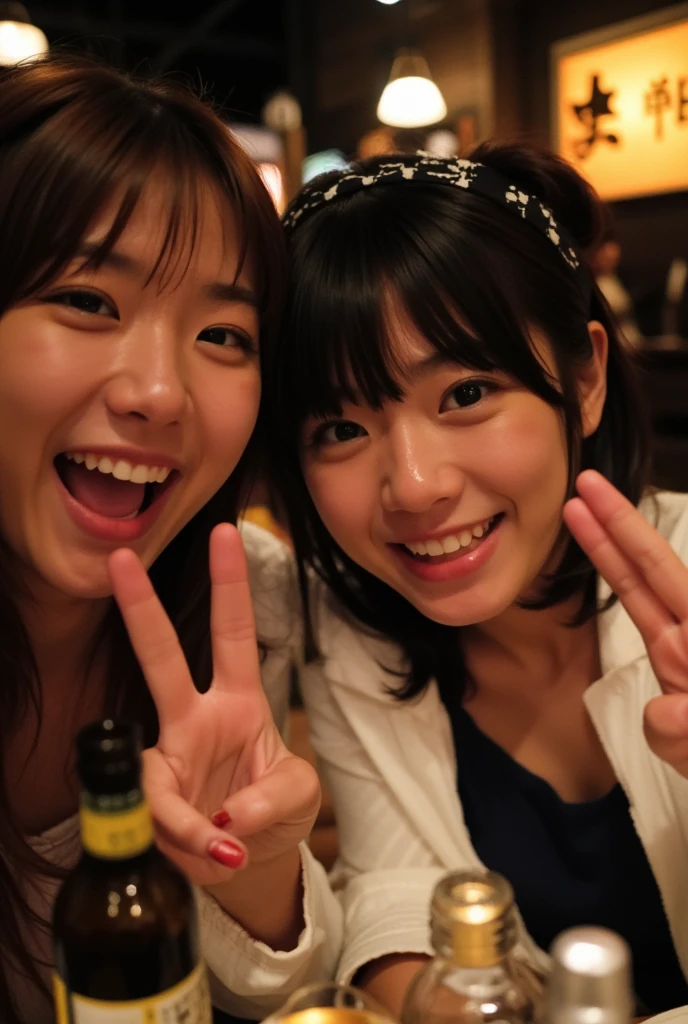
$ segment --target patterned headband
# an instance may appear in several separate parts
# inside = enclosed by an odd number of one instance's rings
[[[435,158],[421,154],[384,162],[374,173],[361,174],[354,171],[343,173],[334,184],[326,188],[318,188],[317,180],[296,197],[284,216],[283,221],[286,231],[292,231],[312,212],[332,201],[352,195],[371,186],[398,183],[441,184],[473,192],[491,200],[529,223],[551,242],[570,269],[576,273],[586,294],[589,292],[589,277],[572,240],[565,230],[559,226],[551,210],[540,200],[526,193],[488,166],[465,159],[455,158],[449,159]]]

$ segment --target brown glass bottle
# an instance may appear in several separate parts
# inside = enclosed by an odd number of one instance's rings
[[[84,728],[77,740],[77,768],[82,788],[81,808],[82,858],[66,880],[56,900],[53,919],[56,972],[54,989],[58,1024],[153,1024],[181,1020],[188,1024],[211,1024],[211,1011],[205,970],[200,958],[194,896],[189,882],[154,846],[151,818],[141,787],[141,756],[138,730],[131,725],[107,721]]]

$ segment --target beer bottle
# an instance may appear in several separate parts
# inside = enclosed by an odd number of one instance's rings
[[[194,894],[188,881],[154,846],[151,817],[141,787],[141,745],[137,727],[109,720],[86,727],[77,737],[77,770],[82,789],[80,817],[83,855],[58,894],[53,917],[55,960],[54,991],[58,1024],[159,1024],[182,1021],[186,1024],[210,1024],[212,1015],[205,969],[200,960]]]

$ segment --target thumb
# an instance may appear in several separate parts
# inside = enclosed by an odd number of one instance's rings
[[[321,791],[317,772],[308,762],[292,754],[288,754],[277,762],[261,778],[231,795],[222,805],[231,819],[233,835],[248,837],[277,826],[284,830],[300,833],[299,838],[305,838],[311,830],[320,806]]]
[[[655,755],[670,765],[683,776],[688,778],[688,693],[675,693],[655,697],[646,705],[644,716],[644,730],[648,744]]]

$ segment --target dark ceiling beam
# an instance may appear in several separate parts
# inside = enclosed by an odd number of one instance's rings
[[[168,70],[177,58],[197,45],[201,44],[217,25],[239,7],[243,0],[217,0],[203,15],[189,24],[163,47],[154,62],[157,71],[161,73]]]
[[[82,14],[31,2],[30,9],[32,21],[53,37],[66,37],[65,41],[82,41],[95,38],[112,39],[122,36],[124,40],[162,44],[172,41],[173,34],[160,23],[147,22],[124,18],[118,21],[116,30],[112,21],[106,17]],[[281,57],[281,48],[272,40],[240,34],[207,34],[193,45],[195,49],[211,53],[222,53],[228,56],[246,56],[271,61]]]

